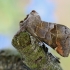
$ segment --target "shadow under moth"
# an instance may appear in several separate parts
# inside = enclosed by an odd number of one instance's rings
[[[30,34],[38,40],[45,43],[55,50],[57,51],[57,54],[58,52],[61,56],[66,57],[69,55],[70,51],[70,29],[64,25],[54,23],[42,21],[40,15],[34,10],[32,10],[26,17],[24,20],[20,21],[20,30],[16,33],[15,37],[17,35],[22,31],[22,32],[25,31],[29,32]]]

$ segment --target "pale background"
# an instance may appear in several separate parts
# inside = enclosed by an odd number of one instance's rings
[[[12,47],[11,42],[13,36],[19,29],[19,21],[23,19],[24,19],[24,18],[26,15],[27,14],[32,10],[36,10],[40,15],[43,21],[44,20],[50,22],[55,22],[61,24],[63,24],[69,27],[70,29],[70,0],[0,0],[0,50],[5,49],[13,49],[11,50],[15,49]],[[60,57],[61,65],[62,66],[64,70],[70,70],[70,56],[66,58],[62,57],[55,52],[57,51],[53,51],[53,54],[57,56],[58,57]]]

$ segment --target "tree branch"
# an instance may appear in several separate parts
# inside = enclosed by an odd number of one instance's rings
[[[62,67],[61,69],[59,62],[58,64],[58,60],[57,62],[56,60],[51,54],[47,53],[46,54],[41,46],[40,47],[37,41],[35,40],[34,39],[34,44],[31,43],[31,39],[29,34],[26,32],[21,32],[19,35],[14,37],[12,41],[13,46],[17,49],[18,49],[18,50],[22,55],[24,60],[22,61],[32,70],[62,70]]]

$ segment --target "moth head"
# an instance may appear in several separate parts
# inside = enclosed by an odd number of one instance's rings
[[[29,13],[32,15],[40,15],[34,10],[33,10]]]
[[[24,25],[25,24],[29,25],[34,24],[36,24],[40,22],[41,20],[41,19],[38,13],[34,10],[33,10],[23,19],[25,20],[20,21],[19,26],[20,24],[20,27]]]
[[[31,17],[35,18],[37,21],[37,19],[40,20],[41,20],[41,19],[38,13],[34,10],[32,10],[29,15]]]
[[[36,25],[41,22],[41,18],[39,14],[34,10],[32,10],[29,15],[27,21],[28,19],[28,24],[29,24],[32,25],[30,24]]]

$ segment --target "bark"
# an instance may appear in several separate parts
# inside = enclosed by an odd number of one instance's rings
[[[57,58],[53,57],[54,56],[49,53],[45,53],[45,52],[41,46],[39,46],[39,45],[35,38],[32,38],[33,40],[31,43],[31,38],[29,34],[28,32],[21,32],[19,35],[14,37],[12,41],[13,46],[21,53],[23,57],[22,58],[24,59],[23,62],[24,63],[32,70],[62,70],[62,69],[59,63],[56,59]]]

